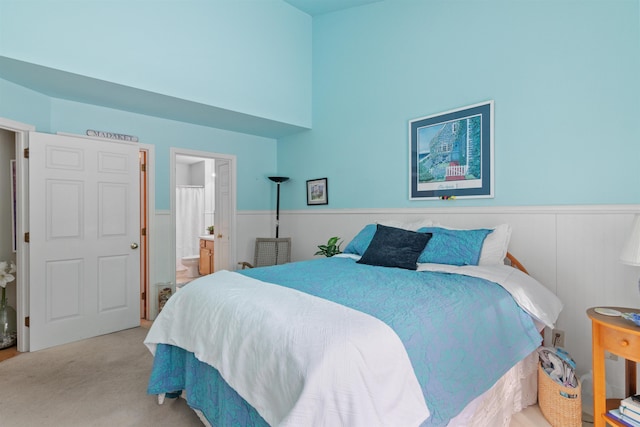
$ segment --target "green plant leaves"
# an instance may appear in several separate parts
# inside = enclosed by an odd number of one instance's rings
[[[326,245],[318,245],[318,251],[313,255],[323,255],[327,257],[331,257],[342,252],[340,249],[341,241],[340,243],[340,238],[336,236],[337,237],[330,237]]]

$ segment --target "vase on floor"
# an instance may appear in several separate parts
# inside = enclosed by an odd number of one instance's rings
[[[17,337],[17,332],[16,311],[7,304],[6,290],[3,286],[2,291],[2,296],[0,300],[0,349],[10,347],[16,345]]]

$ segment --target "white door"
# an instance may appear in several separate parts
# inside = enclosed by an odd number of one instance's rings
[[[231,189],[230,168],[229,161],[225,160],[216,159],[215,164],[215,172],[216,176],[215,185],[215,208],[214,220],[216,233],[215,236],[214,259],[214,270],[233,270],[229,260],[230,246],[231,198]]]
[[[30,310],[30,347],[31,351],[138,326],[140,322],[139,283],[139,193],[138,146],[127,143],[98,141],[80,138],[29,132],[29,229],[30,287],[29,292]]]

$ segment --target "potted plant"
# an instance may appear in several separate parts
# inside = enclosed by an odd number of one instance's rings
[[[326,245],[318,245],[318,251],[313,255],[323,255],[327,257],[331,257],[342,252],[340,249],[341,242],[339,237],[330,237]]]
[[[210,226],[208,226],[207,229],[209,234],[212,235],[214,234],[214,226],[212,225]]]

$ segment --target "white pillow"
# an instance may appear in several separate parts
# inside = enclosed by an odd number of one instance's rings
[[[374,222],[377,224],[383,225],[385,226],[399,228],[412,231],[416,231],[421,228],[426,227],[430,227],[434,225],[433,221],[428,219],[423,219],[413,222],[406,222],[394,220],[381,220]]]
[[[512,230],[510,224],[503,224],[494,228],[492,232],[485,237],[478,265],[503,265],[507,252]]]
[[[502,224],[493,228],[492,232],[487,235],[483,243],[478,265],[503,265],[507,252],[512,230],[510,224]],[[458,229],[437,224],[435,226],[452,229]]]

